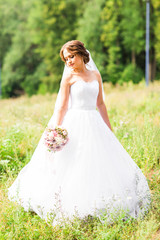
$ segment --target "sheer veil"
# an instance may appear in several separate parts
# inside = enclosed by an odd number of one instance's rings
[[[61,88],[59,88],[59,90],[56,100],[53,114],[48,124],[49,127],[55,127],[57,114],[61,100]],[[91,71],[94,70],[100,73],[96,65],[93,60],[89,51],[87,49],[87,51],[89,54],[89,59],[90,59],[88,63],[86,64],[86,68]],[[65,65],[61,80],[61,82],[63,78],[67,75],[70,70],[70,68]],[[70,109],[71,105],[71,97],[69,96],[68,110]],[[102,87],[103,99],[105,99],[105,96],[103,86],[103,81],[102,83]]]

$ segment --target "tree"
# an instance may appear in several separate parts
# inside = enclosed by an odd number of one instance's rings
[[[121,25],[123,42],[124,46],[129,53],[131,53],[131,61],[133,65],[135,64],[136,66],[136,56],[143,51],[144,51],[145,47],[145,4],[141,1],[143,0],[128,0],[123,2],[121,14],[122,14]]]
[[[154,15],[151,19],[152,25],[152,39],[154,36],[154,47],[152,49],[152,57],[150,65],[151,72],[150,77],[152,80],[156,78],[156,67],[159,70],[160,70],[160,4],[159,0],[153,0],[151,5],[152,9],[151,10],[153,11]],[[160,78],[160,75],[158,70],[158,74],[157,78]],[[154,20],[153,18],[154,16]]]
[[[0,56],[1,65],[3,66],[4,60],[4,58],[6,54],[9,50],[12,43],[12,39],[16,32],[18,23],[19,21],[19,11],[17,7],[15,6],[20,6],[21,9],[21,1],[19,0],[15,0],[14,3],[9,0],[3,1],[4,0],[0,0],[0,10],[1,8],[0,15]]]
[[[103,23],[102,28],[103,30],[101,35],[101,39],[107,49],[107,59],[106,72],[108,77],[108,81],[110,81],[115,84],[119,79],[120,77],[120,73],[122,69],[121,58],[121,49],[120,42],[121,40],[120,35],[121,37],[120,30],[120,25],[119,23],[121,19],[121,13],[122,1],[120,0],[107,0],[102,12],[102,17]]]
[[[89,1],[84,4],[84,12],[82,16],[79,20],[78,25],[79,25],[77,35],[78,33],[78,39],[83,42],[88,49],[91,53],[94,60],[98,68],[104,77],[104,75],[105,53],[105,49],[103,44],[101,40],[102,28],[102,23],[101,14],[103,6],[104,6],[105,0],[92,0],[94,1]]]
[[[2,85],[2,90],[3,96],[9,96],[18,95],[24,92],[25,86],[27,86],[27,92],[30,94],[36,93],[37,89],[38,89],[39,79],[31,79],[31,76],[35,74],[36,69],[40,62],[40,58],[39,55],[34,53],[34,48],[37,48],[32,42],[29,36],[29,30],[27,27],[27,20],[29,12],[33,2],[23,1],[18,0],[11,2],[10,5],[3,6],[5,11],[8,6],[9,8],[8,10],[10,15],[6,17],[5,22],[6,26],[4,26],[3,31],[9,34],[10,44],[5,55],[3,59],[2,74],[3,78]],[[30,75],[30,82],[28,80]],[[30,84],[30,89],[28,88]]]
[[[75,12],[77,1],[75,0],[67,0],[69,1],[62,0],[56,1],[58,0],[48,0],[47,2],[44,0],[40,2],[35,2],[34,6],[31,11],[29,18],[29,25],[31,30],[31,34],[33,41],[37,46],[36,51],[42,58],[45,65],[46,65],[47,75],[42,78],[42,82],[46,85],[49,91],[57,91],[59,87],[59,82],[61,78],[64,64],[62,62],[59,55],[60,49],[65,42],[76,38],[76,34],[75,31],[77,19],[76,17],[77,15],[76,10]]]

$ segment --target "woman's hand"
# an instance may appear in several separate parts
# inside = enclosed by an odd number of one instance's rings
[[[101,105],[97,105],[99,111],[104,121],[110,129],[112,131],[111,125],[109,119],[106,107],[104,103],[104,101]]]

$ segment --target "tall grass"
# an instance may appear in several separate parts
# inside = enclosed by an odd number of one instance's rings
[[[0,202],[0,239],[45,239],[104,239],[113,240],[120,239],[143,240],[160,239],[160,199],[159,189],[160,185],[159,165],[160,153],[159,143],[160,145],[160,82],[155,82],[146,88],[144,82],[137,85],[129,84],[125,86],[118,86],[114,87],[109,84],[104,84],[106,96],[105,100],[109,116],[114,133],[127,151],[141,169],[148,181],[152,194],[152,204],[149,213],[142,219],[135,220],[129,219],[125,222],[120,218],[113,225],[108,225],[106,220],[103,224],[97,219],[89,217],[83,220],[77,219],[70,224],[54,227],[44,222],[40,217],[33,213],[29,212],[24,212],[23,208],[9,201],[7,197],[7,189],[12,183],[20,170],[30,159],[36,147],[41,135],[53,113],[56,95],[39,95],[29,98],[25,96],[15,99],[0,100],[0,167],[1,179]]]

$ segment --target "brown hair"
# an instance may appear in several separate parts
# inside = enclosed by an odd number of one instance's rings
[[[71,40],[73,41],[69,41],[65,43],[62,47],[60,51],[60,56],[63,62],[64,61],[65,63],[65,59],[63,53],[64,49],[66,49],[70,52],[76,55],[77,54],[81,56],[82,57],[85,64],[89,62],[89,54],[84,46],[85,45],[81,42],[77,40]]]

